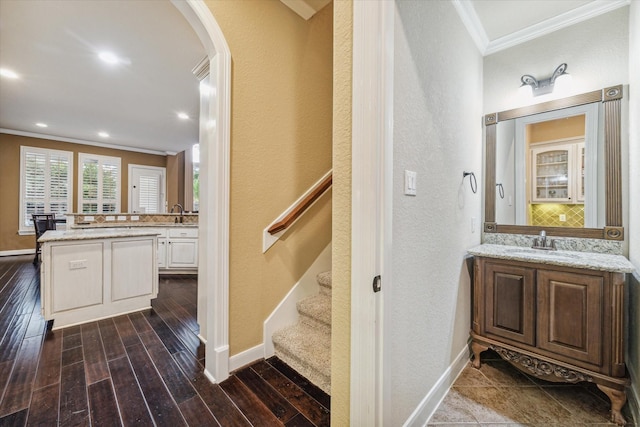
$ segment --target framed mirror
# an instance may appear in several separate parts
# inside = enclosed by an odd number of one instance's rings
[[[621,102],[623,95],[622,85],[601,90],[502,112],[489,114],[484,117],[486,142],[485,183],[485,233],[537,234],[543,229],[552,236],[623,240],[621,186]]]

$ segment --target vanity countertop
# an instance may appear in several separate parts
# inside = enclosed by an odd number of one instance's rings
[[[157,231],[148,229],[109,228],[111,229],[101,228],[103,229],[57,230],[50,230],[46,232],[40,237],[39,242],[66,241],[86,240],[97,239],[122,238],[127,237],[149,236],[158,235]]]
[[[490,244],[483,244],[467,250],[469,254],[485,257],[528,262],[538,262],[551,265],[624,273],[631,273],[635,271],[633,264],[625,256],[587,252],[566,251],[560,250],[552,251],[542,250],[525,247]]]

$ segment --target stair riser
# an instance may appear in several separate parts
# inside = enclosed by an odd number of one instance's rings
[[[288,365],[318,387],[328,394],[330,394],[330,386],[331,380],[330,375],[324,374],[317,369],[307,363],[302,362],[297,358],[282,350],[279,346],[275,346],[275,355],[282,360]]]
[[[312,316],[307,315],[303,313],[299,313],[299,321],[309,326],[317,329],[326,334],[331,335],[331,324],[318,319]]]

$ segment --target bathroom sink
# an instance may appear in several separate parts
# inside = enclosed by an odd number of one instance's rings
[[[540,249],[526,248],[517,249],[509,253],[516,256],[521,256],[537,258],[541,258],[562,259],[560,258],[570,259],[574,260],[580,258],[578,254],[575,254],[564,251],[544,250]]]

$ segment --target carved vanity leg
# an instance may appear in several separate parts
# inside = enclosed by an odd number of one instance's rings
[[[474,355],[474,359],[472,363],[472,366],[478,370],[481,366],[480,353],[484,351],[488,350],[488,347],[473,341],[471,344],[471,349]]]
[[[626,392],[621,390],[617,390],[603,385],[597,384],[597,387],[606,394],[609,398],[611,402],[611,421],[619,425],[625,425],[626,421],[622,415],[621,410],[626,402]]]

